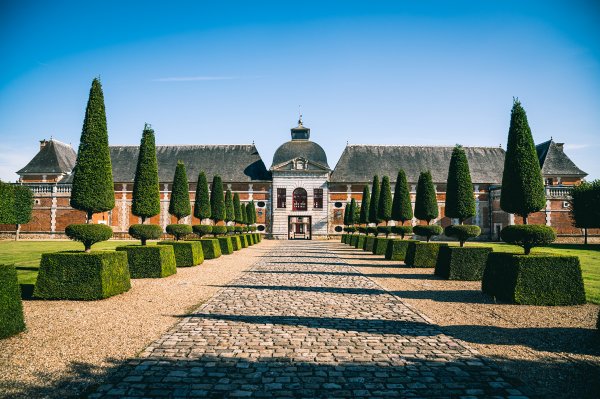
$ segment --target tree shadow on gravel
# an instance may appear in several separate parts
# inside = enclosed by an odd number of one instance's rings
[[[381,289],[377,289],[342,287],[332,287],[294,286],[270,285],[237,285],[212,285],[213,287],[228,288],[240,288],[247,289],[268,290],[291,291],[311,292],[324,293],[345,294],[368,295],[376,295],[389,294],[389,292]]]
[[[340,276],[348,276],[359,277],[365,275],[359,272],[340,272],[318,271],[302,271],[292,270],[288,271],[282,270],[253,270],[248,273],[263,274],[286,274],[309,275],[317,275]]]
[[[427,299],[440,302],[474,303],[478,304],[487,303],[494,303],[493,299],[487,295],[483,294],[480,290],[426,290],[410,291],[406,290],[402,291],[394,290],[395,291],[390,291],[390,293],[401,298],[416,299]]]
[[[332,266],[350,266],[346,263],[335,262],[319,261],[297,261],[292,260],[288,261],[268,261],[268,264],[273,264],[304,265],[311,265]],[[338,259],[340,258],[336,258],[334,259]]]

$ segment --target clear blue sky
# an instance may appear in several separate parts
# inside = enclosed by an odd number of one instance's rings
[[[256,143],[268,168],[275,148],[289,138],[289,129],[297,122],[299,104],[313,139],[324,147],[333,168],[346,143],[505,146],[513,95],[519,98],[526,109],[536,144],[551,138],[566,143],[567,154],[593,178],[600,178],[600,139],[600,3],[596,1],[421,1],[367,2],[363,1],[225,2],[0,1],[0,179],[14,181],[18,170],[38,151],[38,140],[52,136],[77,148],[91,79],[102,76],[111,144],[138,144],[145,121],[154,125],[158,144],[197,143]]]

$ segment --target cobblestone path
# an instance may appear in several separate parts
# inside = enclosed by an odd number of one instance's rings
[[[140,357],[129,362],[106,384],[89,397],[307,397],[522,397],[520,392],[503,379],[494,366],[479,358],[470,349],[451,337],[445,335],[420,315],[329,251],[331,243],[307,242],[283,242],[271,251],[249,271],[233,282],[144,351]]]

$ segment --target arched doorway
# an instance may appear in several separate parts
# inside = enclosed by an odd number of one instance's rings
[[[312,217],[307,215],[288,215],[288,239],[311,239],[312,231],[311,221],[312,223]],[[303,187],[298,187],[293,191],[292,200],[292,211],[307,211],[308,208],[307,203],[307,192]]]
[[[291,208],[295,211],[306,211],[307,209],[307,192],[304,188],[298,187],[300,188],[296,188],[293,192],[293,208]]]

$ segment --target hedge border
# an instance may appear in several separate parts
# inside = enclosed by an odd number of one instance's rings
[[[201,244],[195,241],[163,241],[156,243],[159,245],[170,245],[173,247],[176,263],[176,267],[193,267],[202,264],[204,260],[204,256]]]
[[[177,272],[176,266],[175,253],[172,245],[130,245],[126,246],[117,247],[115,251],[123,251],[127,253],[129,269],[132,279],[151,278],[162,278],[170,276]]]
[[[14,265],[0,265],[0,339],[6,338],[24,331],[26,327],[24,319],[23,307],[21,297],[21,290],[18,282],[17,273]]]
[[[376,237],[372,236],[367,236],[365,241],[365,245],[363,249],[368,252],[372,252],[373,250],[374,244]]]
[[[431,242],[411,242],[408,247],[405,259],[405,264],[410,267],[421,268],[434,268],[437,262],[438,253],[441,246],[447,246],[447,243]]]
[[[385,254],[387,247],[387,243],[390,238],[382,237],[377,237],[374,242],[372,252],[375,255],[385,255]]]
[[[405,260],[407,250],[411,242],[419,242],[415,240],[401,239],[390,239],[387,243],[385,258],[386,260],[403,261]]]
[[[465,247],[443,246],[439,249],[438,257],[435,268],[434,274],[448,280],[477,281],[481,280],[486,266],[488,255],[494,250],[490,247]]]
[[[218,240],[222,255],[229,255],[233,253],[233,246],[232,242],[231,237],[227,236],[223,237],[218,237],[217,240]]]

